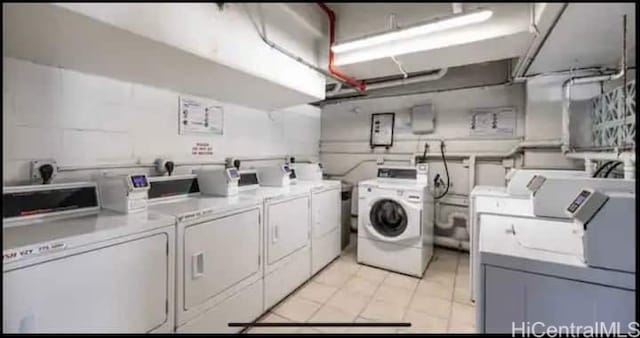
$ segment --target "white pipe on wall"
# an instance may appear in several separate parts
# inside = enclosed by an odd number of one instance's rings
[[[571,93],[571,87],[574,85],[616,80],[621,78],[625,75],[627,63],[626,60],[626,15],[623,15],[623,44],[621,64],[620,70],[614,74],[595,76],[571,77],[562,84],[562,134],[561,136],[562,144],[561,151],[566,154],[571,151],[570,136],[570,115]]]
[[[561,149],[565,154],[571,150],[570,141],[570,115],[571,93],[571,88],[573,85],[594,83],[604,81],[612,81],[620,78],[625,74],[625,69],[623,66],[618,73],[608,75],[594,76],[571,78],[565,81],[562,86],[563,95],[562,100],[562,132],[561,136],[562,144]]]
[[[447,247],[460,250],[461,249],[468,251],[469,251],[469,242],[464,241],[460,241],[452,238],[441,236],[434,236],[434,243],[439,246]]]
[[[585,166],[588,166],[589,162],[596,160],[622,161],[624,165],[624,179],[635,179],[635,158],[636,160],[635,152],[626,151],[626,152],[617,153],[613,152],[570,152],[564,155],[567,157],[574,159],[580,159],[585,161]]]

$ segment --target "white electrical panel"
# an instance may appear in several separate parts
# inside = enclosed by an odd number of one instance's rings
[[[371,115],[370,147],[375,147],[382,146],[387,148],[393,145],[393,136],[395,117],[395,113],[376,113]]]
[[[434,115],[433,105],[429,104],[422,105],[411,107],[411,128],[413,134],[421,134],[432,133],[434,130],[435,113]]]

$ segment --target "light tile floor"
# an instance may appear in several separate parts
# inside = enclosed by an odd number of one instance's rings
[[[350,245],[342,252],[341,256],[317,274],[313,278],[260,318],[257,322],[353,322],[406,321],[413,325],[409,328],[369,327],[303,327],[258,327],[250,329],[248,333],[475,333],[475,313],[473,304],[469,299],[469,254],[437,247],[434,256],[424,275],[421,279],[358,264],[356,260],[356,237],[352,236]]]

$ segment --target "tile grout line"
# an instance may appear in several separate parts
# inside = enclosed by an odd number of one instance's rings
[[[456,267],[454,277],[452,295],[449,314],[447,322],[447,333],[449,333],[452,317],[455,294],[456,285],[458,273],[458,270],[460,262],[460,252],[456,253]]]
[[[368,320],[373,320],[365,317],[361,317],[362,314],[368,307],[373,301],[375,297],[375,295],[382,286],[384,282],[388,277],[389,275],[388,271],[384,278],[380,281],[379,285],[376,287],[375,291],[371,294],[370,298],[363,308],[359,312],[354,320],[354,322],[359,318],[367,319]]]
[[[313,313],[305,323],[309,323],[307,322],[312,318],[321,310],[323,306],[327,305],[328,300],[344,288],[344,287],[351,279],[355,278],[356,273],[359,269],[352,273],[351,274],[349,278],[348,278],[344,284],[339,287],[332,285],[330,285],[336,288],[336,289],[329,298],[328,297],[324,304],[320,304],[320,307],[315,311]],[[328,285],[319,282],[315,282],[324,285]],[[320,330],[316,330],[322,333],[326,333]],[[300,330],[296,331],[297,334],[297,332],[302,330],[302,327]],[[334,262],[332,265],[335,264]]]
[[[414,299],[416,295],[418,286],[420,283],[420,282],[426,273],[426,268],[421,278],[419,278],[417,283],[414,288],[408,303],[407,304],[404,310],[404,314],[403,315],[402,320],[406,320],[406,315],[407,315],[410,308],[410,306]],[[396,329],[396,332],[394,333],[399,333],[401,329]],[[428,265],[427,268],[428,270]]]

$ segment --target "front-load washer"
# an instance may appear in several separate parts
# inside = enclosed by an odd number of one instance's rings
[[[426,165],[421,163],[420,168],[414,167],[402,168],[378,167],[378,179],[359,182],[357,262],[419,277],[422,276],[433,254],[433,247],[434,237],[433,232],[434,200],[426,184],[416,178],[420,175],[426,175]]]
[[[212,197],[203,195],[199,191],[197,175],[150,177],[149,212],[172,216],[176,227],[177,248],[176,263],[176,332],[193,333],[223,333],[238,332],[241,328],[227,326],[231,322],[251,322],[263,313],[262,208],[260,200],[246,196]]]
[[[340,229],[341,221],[341,182],[334,180],[322,180],[322,169],[319,163],[291,163],[291,170],[296,173],[296,179],[291,183],[298,187],[305,187],[311,191],[311,275],[315,274],[340,255],[341,245],[341,233]]]
[[[272,307],[309,279],[311,275],[310,240],[310,224],[311,220],[310,205],[310,192],[307,188],[288,185],[287,180],[272,173],[260,175],[264,179],[273,179],[273,182],[264,182],[273,186],[263,186],[259,178],[259,170],[246,170],[240,172],[240,179],[238,183],[240,196],[248,196],[259,199],[263,202],[264,220],[264,304],[265,310]],[[281,174],[289,175],[287,167]],[[282,182],[286,183],[282,186],[276,186]],[[269,173],[275,169],[268,169]]]
[[[3,333],[121,333],[172,332],[174,327],[175,229],[172,218],[143,211],[126,215],[112,211],[100,210],[100,200],[96,182],[7,187],[3,189]]]

